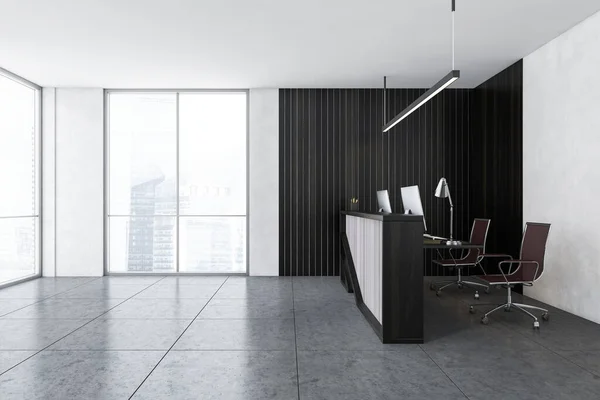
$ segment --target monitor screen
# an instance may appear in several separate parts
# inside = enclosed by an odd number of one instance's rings
[[[387,190],[379,190],[381,191],[377,191],[377,198],[378,206],[380,211],[388,213],[392,213],[391,205],[390,202],[388,192]]]
[[[415,185],[415,186],[402,187],[401,192],[402,200],[405,213],[409,210],[411,214],[423,216],[423,221],[425,232],[427,232],[427,228],[424,215],[420,194],[419,187]]]

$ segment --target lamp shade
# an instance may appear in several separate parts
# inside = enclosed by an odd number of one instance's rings
[[[446,179],[445,178],[441,178],[438,184],[435,192],[435,196],[439,198],[448,198],[450,194],[449,191]]]

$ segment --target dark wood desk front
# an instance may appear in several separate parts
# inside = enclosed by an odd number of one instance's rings
[[[423,289],[424,275],[423,254],[425,249],[435,249],[439,252],[443,249],[456,250],[482,247],[465,242],[458,245],[446,245],[445,241],[436,241],[422,238],[424,229],[422,217],[414,215],[356,212],[343,210],[340,220],[342,266],[341,271],[341,281],[348,292],[354,292],[357,306],[371,325],[383,343],[423,343]]]

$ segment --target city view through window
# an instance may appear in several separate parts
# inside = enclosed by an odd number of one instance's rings
[[[241,273],[246,272],[246,185],[247,92],[128,92],[116,91],[108,93],[108,258],[108,272],[141,273]]]
[[[38,172],[39,162],[39,127],[37,122],[39,114],[39,90],[10,77],[0,73],[0,187],[2,191],[0,198],[0,284],[2,284],[37,275],[39,271],[39,176]]]

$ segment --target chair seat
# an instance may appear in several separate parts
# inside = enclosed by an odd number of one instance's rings
[[[433,260],[432,262],[439,265],[446,267],[450,267],[471,266],[476,265],[474,264],[476,263],[465,260],[459,259],[451,260],[453,259],[442,259],[438,260]]]
[[[495,274],[493,275],[477,275],[476,278],[484,281],[492,285],[497,284],[506,284],[507,282],[512,283],[525,283],[522,279],[521,274],[507,275],[506,278],[500,274]]]

